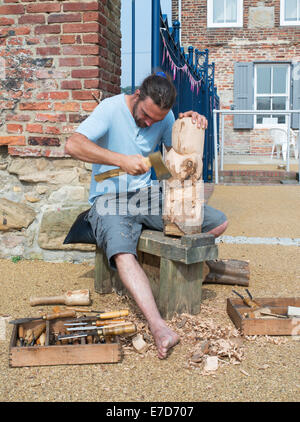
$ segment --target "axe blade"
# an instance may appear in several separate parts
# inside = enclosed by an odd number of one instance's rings
[[[170,178],[171,174],[165,164],[161,153],[160,150],[149,155],[148,159],[149,158],[151,165],[154,169],[158,180],[165,180]]]

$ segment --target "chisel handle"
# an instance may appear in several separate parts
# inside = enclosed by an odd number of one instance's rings
[[[135,324],[131,323],[128,324],[123,326],[117,327],[105,327],[99,330],[98,329],[98,334],[101,335],[105,336],[112,335],[118,335],[135,333],[136,332],[136,328]]]
[[[64,312],[60,312],[49,314],[47,314],[43,316],[43,319],[47,320],[51,320],[60,318],[71,317],[76,317],[76,311],[62,311]]]
[[[99,326],[115,324],[127,323],[126,322],[124,319],[110,319],[112,320],[104,321],[97,321],[92,323],[92,325]]]
[[[243,298],[244,303],[249,306],[252,310],[255,310],[261,308],[261,306],[259,306],[256,302],[249,298],[245,297],[246,298]]]
[[[18,330],[18,337],[20,341],[20,346],[23,346],[24,344],[24,327],[21,325],[19,325]]]
[[[108,312],[100,314],[98,318],[101,320],[107,319],[111,319],[116,318],[127,316],[129,313],[128,309],[124,309],[124,310]]]

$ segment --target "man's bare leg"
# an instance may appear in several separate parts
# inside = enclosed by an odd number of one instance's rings
[[[170,329],[162,318],[157,308],[147,276],[133,254],[121,253],[114,256],[115,261],[121,280],[133,297],[149,323],[149,327],[154,338],[158,351],[158,357],[162,359],[166,358],[169,349],[176,345],[179,341],[179,336],[174,331]]]
[[[207,234],[213,234],[215,237],[216,238],[220,236],[226,230],[228,225],[228,221],[226,220],[225,222],[211,230],[212,231],[207,232]]]

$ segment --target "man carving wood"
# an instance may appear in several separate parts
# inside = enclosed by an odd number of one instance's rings
[[[66,142],[66,152],[76,158],[93,164],[92,177],[89,201],[92,205],[89,215],[89,220],[99,247],[105,251],[110,267],[117,271],[122,281],[147,319],[158,350],[158,357],[162,359],[166,357],[168,352],[179,340],[177,333],[170,329],[162,318],[155,303],[147,276],[137,260],[137,245],[143,226],[157,230],[163,230],[163,222],[161,210],[151,210],[151,195],[153,188],[150,169],[143,159],[163,144],[167,147],[171,147],[172,128],[175,120],[171,109],[175,101],[176,91],[170,79],[164,75],[153,74],[146,78],[133,95],[119,95],[103,100],[86,120],[82,122],[76,131]],[[218,236],[226,229],[227,223],[225,214],[208,207],[204,212],[202,230]],[[127,174],[97,183],[94,178],[95,175],[111,169],[118,166]],[[190,118],[198,128],[207,128],[207,122],[205,117],[191,110],[178,116]],[[141,201],[142,197],[146,199],[140,207],[143,213],[137,213],[137,198]]]

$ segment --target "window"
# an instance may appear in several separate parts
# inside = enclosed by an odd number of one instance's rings
[[[300,0],[281,0],[280,5],[280,24],[283,25],[300,25]]]
[[[207,27],[243,27],[243,0],[207,0]]]
[[[254,96],[254,104],[256,110],[284,110],[289,109],[290,95],[289,83],[290,77],[290,68],[289,64],[268,63],[264,64],[256,64],[254,76],[255,80],[254,85],[255,89]],[[265,126],[267,121],[282,125],[286,125],[286,115],[275,115],[268,114],[264,115],[259,115],[255,116],[255,127]],[[271,117],[272,121],[266,119],[270,119]]]

